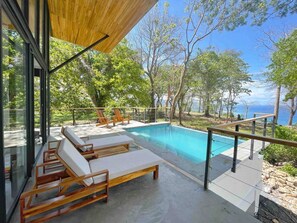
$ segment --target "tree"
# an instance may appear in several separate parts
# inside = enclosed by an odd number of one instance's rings
[[[51,102],[54,107],[65,108],[76,107],[86,107],[123,106],[147,106],[149,101],[148,94],[142,93],[148,91],[148,83],[140,64],[137,61],[137,52],[130,49],[127,40],[123,40],[110,54],[106,54],[95,51],[89,51],[80,57],[51,75]],[[74,54],[81,50],[81,48],[72,44],[53,39],[51,42],[51,65],[54,67]]]
[[[212,51],[207,51],[199,54],[191,64],[190,66],[189,73],[192,73],[192,76],[194,76],[194,81],[197,87],[202,93],[204,104],[204,115],[208,117],[210,114],[210,108],[212,104],[215,94],[219,91],[222,81],[222,74],[219,63],[219,56],[216,52]]]
[[[247,74],[247,65],[240,57],[240,53],[233,51],[224,51],[220,56],[220,60],[223,78],[224,79],[223,83],[223,87],[227,92],[227,100],[226,104],[227,112],[227,120],[233,112],[234,106],[236,104],[235,100],[237,99],[239,95],[243,93],[250,94],[250,90],[244,87],[247,83],[251,82],[251,78],[249,74]]]
[[[110,106],[148,106],[148,95],[142,93],[148,91],[148,85],[147,80],[144,76],[144,72],[141,67],[141,66],[137,61],[137,52],[129,48],[127,39],[120,42],[110,54],[106,54],[95,52],[90,53],[79,59],[80,63],[83,68],[81,76],[85,84],[85,86],[95,106],[99,107]]]
[[[176,56],[176,44],[178,39],[176,35],[177,27],[177,23],[175,19],[168,14],[169,3],[164,3],[163,11],[158,4],[150,12],[147,17],[142,20],[138,28],[137,34],[137,41],[136,46],[139,52],[141,58],[141,62],[146,74],[149,79],[150,85],[150,106],[155,108],[156,87],[157,83],[155,82],[159,80],[158,76],[163,72],[160,72],[160,68],[167,63]]]
[[[232,30],[241,25],[246,24],[246,20],[250,14],[250,13],[255,14],[259,11],[261,4],[257,1],[228,1],[224,0],[212,1],[206,1],[190,0],[186,8],[187,14],[185,21],[184,28],[185,32],[183,38],[184,42],[181,46],[184,55],[183,62],[183,68],[181,72],[180,79],[180,83],[177,92],[174,97],[173,104],[173,108],[178,101],[184,86],[184,82],[187,72],[190,60],[193,53],[196,49],[197,45],[200,41],[204,39],[212,33],[217,30]],[[173,109],[171,115],[171,120],[173,116]]]
[[[259,42],[261,47],[263,47],[267,50],[268,50],[271,55],[269,55],[269,60],[272,58],[270,58],[272,54],[272,53],[276,51],[277,49],[277,39],[281,37],[279,36],[283,36],[284,39],[287,35],[286,31],[282,31],[282,33],[281,34],[271,30],[269,31],[263,31],[264,36],[257,41]],[[266,72],[265,74],[267,77],[267,81],[271,83],[276,89],[276,93],[275,94],[276,96],[274,106],[275,122],[277,125],[279,114],[280,101],[281,93],[281,85],[277,85],[272,81],[270,79],[271,74],[270,72]]]
[[[295,13],[297,10],[297,3],[294,1],[273,0],[261,1],[242,1],[238,0],[232,1],[221,0],[215,1],[207,1],[189,0],[186,8],[187,14],[184,26],[185,33],[182,39],[184,43],[182,45],[184,55],[183,64],[184,69],[181,71],[179,87],[173,101],[173,107],[175,106],[182,92],[184,85],[184,80],[187,73],[189,62],[197,44],[216,30],[232,30],[241,25],[245,25],[249,17],[252,24],[260,25],[273,14],[277,16],[284,16],[290,13]],[[171,111],[171,120],[173,116],[173,111]]]
[[[51,102],[52,108],[68,108],[89,107],[93,106],[92,102],[85,88],[84,89],[84,84],[81,78],[81,74],[80,65],[78,60],[74,60],[69,64],[52,74],[51,73],[50,79],[51,89],[50,87],[51,98]],[[51,48],[50,63],[53,68],[60,64],[61,62],[66,60],[72,56],[76,51],[80,51],[82,49],[75,45],[62,41],[54,39],[50,40]]]
[[[297,56],[297,30],[295,30],[287,38],[283,38],[278,41],[276,45],[277,47],[277,51],[273,53],[271,63],[269,67],[270,69],[270,79],[275,83],[280,86],[284,86],[289,92],[285,95],[285,101],[291,101],[290,110],[290,116],[289,120],[288,125],[292,125],[292,121],[297,109],[296,105],[297,89],[297,62],[296,64],[297,59],[296,54]]]
[[[197,57],[190,63],[189,74],[193,75],[193,80],[196,91],[201,92],[204,103],[204,116],[210,116],[210,110],[212,106],[216,112],[219,108],[219,114],[225,100],[227,110],[227,119],[233,111],[234,106],[239,95],[243,93],[250,93],[250,90],[244,87],[246,83],[251,81],[250,75],[247,72],[247,65],[240,57],[240,53],[231,50],[220,53],[216,53],[214,50],[209,50],[204,52],[199,53]]]

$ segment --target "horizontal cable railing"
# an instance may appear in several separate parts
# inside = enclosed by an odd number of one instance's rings
[[[51,125],[62,125],[66,123],[74,125],[79,124],[86,124],[95,123],[98,118],[96,114],[96,110],[104,110],[106,118],[112,119],[113,113],[114,108],[110,107],[93,107],[89,108],[69,108],[65,109],[51,108]],[[169,119],[170,108],[160,107],[116,107],[122,110],[124,116],[129,115],[131,120],[140,121],[138,122],[148,123],[160,121],[168,121]]]

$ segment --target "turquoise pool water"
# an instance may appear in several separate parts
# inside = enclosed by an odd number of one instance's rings
[[[138,137],[140,137],[162,149],[169,150],[181,156],[191,159],[192,161],[199,162],[205,161],[206,157],[207,139],[207,133],[200,131],[193,130],[168,124],[162,124],[160,125],[154,125],[142,127],[129,128],[125,129],[125,130]],[[212,155],[214,156],[219,154],[226,150],[232,148],[234,144],[234,139],[213,134],[212,151]],[[244,141],[239,141],[240,143]]]

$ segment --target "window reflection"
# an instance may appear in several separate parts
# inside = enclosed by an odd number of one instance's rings
[[[4,11],[2,11],[2,53],[3,57],[2,61],[3,83],[3,95],[1,96],[3,101],[3,113],[4,123],[3,127],[4,135],[4,150],[0,151],[4,153],[5,165],[5,179],[6,201],[6,208],[7,212],[10,210],[12,203],[16,197],[26,177],[26,152],[27,148],[26,135],[26,85],[25,87],[26,79],[24,71],[24,41],[14,27],[6,15]]]

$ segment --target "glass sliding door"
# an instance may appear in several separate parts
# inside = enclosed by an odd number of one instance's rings
[[[3,152],[5,168],[5,182],[6,204],[6,212],[10,212],[17,197],[24,184],[27,177],[27,162],[26,158],[27,154],[27,135],[26,104],[26,83],[25,62],[25,43],[3,10],[2,12],[2,81],[2,93],[1,98],[3,105],[3,124],[2,128],[4,138],[3,142],[5,147],[0,152]]]

